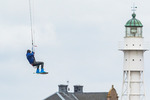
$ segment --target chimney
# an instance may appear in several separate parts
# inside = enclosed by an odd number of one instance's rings
[[[67,89],[68,85],[62,85],[62,84],[58,86],[59,88],[59,92],[63,92],[67,93],[68,92]]]
[[[83,86],[79,85],[74,85],[74,93],[83,93]]]

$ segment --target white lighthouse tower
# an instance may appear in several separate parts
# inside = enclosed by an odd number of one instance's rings
[[[128,21],[127,22],[125,26],[126,31],[125,32],[124,42],[121,42],[119,47],[119,51],[120,50],[124,52],[124,57],[123,74],[123,80],[122,89],[121,100],[144,100],[145,98],[144,81],[144,52],[148,50],[145,43],[144,44],[144,39],[142,33],[142,27],[143,27],[142,23],[138,20],[136,19],[136,15],[134,10],[133,12],[132,17],[133,18]]]

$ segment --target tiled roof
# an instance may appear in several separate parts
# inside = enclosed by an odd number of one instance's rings
[[[107,96],[108,92],[94,92],[90,93],[92,92],[86,93],[63,93],[57,92],[59,93],[56,93],[52,95],[45,99],[46,100],[107,100]]]
[[[49,97],[43,100],[62,100],[56,93],[54,94]]]

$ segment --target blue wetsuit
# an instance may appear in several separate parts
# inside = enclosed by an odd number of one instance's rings
[[[44,62],[36,61],[34,56],[34,52],[32,50],[32,53],[30,53],[31,51],[28,52],[28,50],[26,55],[27,59],[32,66],[37,66],[37,69],[36,73],[45,73],[43,66],[44,68]],[[39,67],[41,64],[41,72],[39,72]]]
[[[35,60],[34,56],[34,52],[30,53],[27,53],[26,56],[30,64],[33,64]]]

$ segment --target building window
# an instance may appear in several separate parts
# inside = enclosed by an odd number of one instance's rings
[[[126,60],[127,62],[127,59]]]
[[[128,46],[128,44],[125,45]]]
[[[142,44],[138,45],[141,46],[141,45]]]
[[[134,61],[134,59],[131,60]]]
[[[133,45],[134,47],[134,44]]]
[[[141,59],[140,60],[141,62]]]

